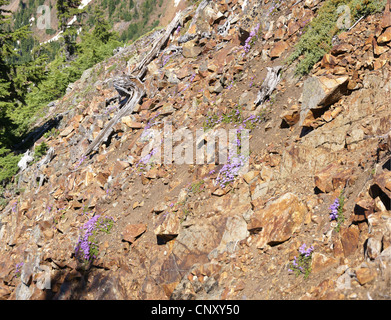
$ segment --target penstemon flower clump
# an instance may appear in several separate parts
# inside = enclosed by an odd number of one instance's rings
[[[23,267],[24,263],[22,262],[17,264],[16,265],[16,269],[15,271],[16,277],[20,277],[21,275],[21,268]]]
[[[136,169],[139,171],[139,175],[141,175],[143,171],[147,171],[153,166],[156,164],[156,161],[154,157],[153,157],[158,151],[156,147],[155,149],[151,150],[152,151],[140,159],[136,165]]]
[[[217,184],[222,188],[226,187],[226,186],[234,181],[239,174],[241,169],[245,165],[247,160],[248,160],[248,156],[240,155],[238,156],[233,156],[228,158],[228,162],[222,167],[216,179],[216,184]]]
[[[243,56],[247,53],[248,53],[251,48],[255,43],[259,36],[260,23],[258,23],[255,27],[250,33],[248,38],[245,40],[245,44],[243,48],[244,50]]]
[[[329,208],[331,211],[330,216],[330,220],[337,220],[338,218],[338,209],[340,205],[339,200],[339,198],[336,198],[334,202]]]
[[[114,220],[110,217],[103,217],[99,215],[95,215],[86,222],[81,229],[85,231],[83,236],[79,238],[78,242],[75,248],[75,256],[80,259],[86,262],[89,262],[96,258],[98,251],[98,244],[95,238],[98,232],[102,231],[103,232],[109,233],[113,225]]]
[[[340,196],[334,200],[334,203],[329,207],[330,213],[330,219],[331,221],[335,220],[337,223],[337,227],[336,225],[335,231],[339,232],[341,226],[345,219],[343,213],[343,208],[345,199],[343,194],[343,190],[342,189]]]
[[[308,249],[306,244],[304,244],[299,248],[299,253],[301,254],[297,257],[295,256],[293,261],[288,270],[289,272],[293,272],[298,276],[303,273],[306,279],[309,275],[311,271],[312,251],[313,253],[314,247],[311,245]]]

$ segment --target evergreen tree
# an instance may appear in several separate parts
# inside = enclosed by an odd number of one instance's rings
[[[9,26],[11,18],[10,11],[2,9],[2,6],[9,4],[9,0],[0,0],[0,148],[2,147],[1,143],[6,143],[10,136],[7,136],[7,132],[11,123],[8,114],[16,102],[23,100],[23,95],[20,89],[25,85],[26,78],[23,79],[17,76],[17,66],[9,63],[9,61],[12,57],[17,55],[14,49],[15,42],[27,37],[29,33],[27,27],[20,28],[15,31],[11,31]]]
[[[59,23],[59,28],[63,33],[63,37],[65,53],[67,61],[71,60],[73,55],[75,54],[76,48],[77,29],[81,26],[77,18],[81,16],[85,12],[77,8],[81,5],[81,0],[57,0],[56,9],[57,7],[57,16]],[[76,22],[75,20],[71,26],[69,23],[74,17],[76,17]]]
[[[13,32],[11,31],[9,26],[10,22],[10,12],[1,8],[10,2],[7,0],[0,0],[0,183],[9,179],[17,172],[17,162],[18,158],[11,154],[9,147],[12,143],[12,135],[11,133],[15,126],[9,116],[9,112],[13,107],[15,103],[19,98],[17,89],[20,79],[15,79],[16,68],[7,62],[9,58],[16,54],[13,48],[15,42],[27,36],[27,28],[21,28]]]
[[[14,115],[18,113],[20,118],[23,114],[19,112],[25,107],[25,97],[29,87],[34,84],[37,85],[43,77],[44,71],[45,57],[38,58],[34,61],[20,61],[20,56],[15,47],[16,43],[20,42],[25,39],[30,35],[29,27],[25,26],[12,30],[10,26],[11,18],[11,12],[3,9],[3,6],[9,4],[9,0],[0,0],[0,183],[7,182],[18,170],[17,164],[19,157],[12,152],[12,147],[16,142],[19,128],[18,124],[15,120]]]

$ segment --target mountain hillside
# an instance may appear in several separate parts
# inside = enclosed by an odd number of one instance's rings
[[[202,299],[233,300],[237,299],[386,300],[391,299],[391,96],[391,16],[389,0],[302,0],[203,0],[179,5],[165,25],[116,50],[114,55],[84,71],[80,79],[69,85],[65,95],[47,106],[43,116],[36,124],[38,138],[31,151],[45,143],[39,159],[34,161],[25,154],[15,182],[17,190],[6,190],[7,203],[0,213],[0,300],[25,299],[86,300],[107,299]],[[224,134],[237,134],[231,142],[240,155],[230,154],[223,163],[218,157],[197,161],[203,143],[209,145],[214,138],[207,133],[220,132],[222,137],[210,155],[224,154]]]
[[[93,12],[95,7],[99,7],[104,13],[104,17],[109,20],[112,25],[112,30],[117,31],[122,37],[125,40],[135,39],[134,36],[140,36],[145,30],[160,26],[165,26],[173,17],[178,6],[186,5],[187,1],[181,1],[183,4],[173,0],[161,0],[157,1],[145,0],[131,0],[127,1],[111,0],[82,0],[79,7],[85,11],[82,20],[83,27],[91,30],[94,26]],[[46,42],[53,38],[59,31],[56,4],[58,0],[11,0],[9,5],[5,6],[4,8],[14,13],[14,23],[17,27],[30,24],[33,34],[40,43]],[[49,28],[42,29],[38,24],[38,20],[44,13],[38,11],[38,7],[44,5],[50,9]],[[129,28],[136,32],[129,32]]]

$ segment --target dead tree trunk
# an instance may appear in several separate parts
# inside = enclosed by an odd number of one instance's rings
[[[104,129],[101,130],[99,134],[95,139],[89,146],[85,152],[84,151],[84,156],[88,155],[90,152],[98,150],[101,144],[107,140],[111,134],[116,123],[120,121],[122,117],[132,113],[135,107],[139,102],[145,93],[144,89],[139,86],[133,81],[129,80],[128,85],[127,91],[131,94],[131,98],[129,95],[128,101],[125,104],[113,118],[109,122]]]
[[[148,65],[159,53],[166,44],[171,34],[186,15],[191,11],[191,7],[183,11],[178,12],[162,36],[155,41],[151,49],[148,53],[136,66],[131,73],[131,75],[121,77],[117,82],[119,82],[115,86],[120,96],[124,95],[124,94],[128,96],[126,103],[110,121],[89,146],[83,154],[82,156],[86,156],[93,151],[97,151],[102,143],[106,142],[113,131],[113,127],[121,120],[121,118],[132,113],[135,107],[140,101],[145,94],[145,90],[141,80],[146,71]]]
[[[150,62],[156,58],[162,48],[164,47],[173,31],[176,29],[186,15],[191,11],[191,7],[183,11],[178,12],[167,28],[163,35],[154,43],[152,48],[149,52],[136,66],[133,70],[132,73],[135,77],[141,80],[146,71],[146,68]]]
[[[282,66],[275,66],[277,67],[267,68],[268,72],[266,77],[261,87],[256,100],[255,103],[256,106],[264,103],[267,97],[269,97],[279,83],[281,77],[281,73],[280,72],[282,68]]]

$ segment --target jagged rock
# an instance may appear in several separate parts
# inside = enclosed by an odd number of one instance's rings
[[[257,248],[264,248],[266,244],[271,245],[276,245],[287,241],[301,226],[304,220],[307,210],[306,206],[302,203],[300,201],[296,195],[292,193],[287,193],[278,199],[268,203],[264,209],[254,209],[254,217],[262,224],[256,228],[262,228],[262,230],[259,234],[257,241]]]
[[[285,125],[291,127],[295,125],[300,119],[300,110],[298,105],[293,105],[290,109],[281,114],[280,118],[281,117],[283,121],[282,126],[284,127]]]
[[[128,116],[126,116],[122,118],[121,121],[122,122],[128,126],[129,128],[136,129],[141,129],[143,126],[143,124],[139,122],[133,120],[132,117]]]
[[[349,76],[344,76],[336,78],[329,78],[324,76],[322,77],[311,77],[307,79],[304,83],[303,88],[302,105],[300,115],[300,124],[301,126],[307,117],[308,117],[311,110],[327,107],[336,102],[345,94],[347,93],[347,87]]]
[[[355,225],[351,225],[350,227],[345,229],[341,231],[341,242],[342,244],[345,257],[347,257],[355,253],[358,247],[359,242],[359,238],[360,232],[357,226]]]
[[[237,247],[238,242],[247,238],[249,234],[245,220],[241,217],[237,216],[227,218],[225,230],[220,243],[217,248],[216,248],[208,255],[209,259],[216,258],[220,254],[226,251],[229,253],[233,253]]]
[[[122,240],[132,243],[134,243],[136,239],[142,235],[147,229],[147,226],[144,224],[130,224],[126,226],[122,233]]]
[[[389,142],[383,133],[388,132],[390,120],[388,102],[390,88],[388,24],[379,14],[364,17],[351,31],[342,32],[333,39],[334,46],[312,70],[307,84],[293,77],[293,65],[272,74],[279,84],[262,86],[260,101],[268,107],[267,97],[277,88],[275,103],[267,109],[269,123],[257,125],[251,132],[250,170],[230,187],[215,190],[212,186],[221,167],[218,163],[183,167],[175,166],[136,167],[146,142],[141,124],[161,131],[161,117],[168,116],[176,129],[195,129],[203,123],[208,112],[219,115],[230,111],[233,104],[251,102],[254,90],[247,91],[251,76],[260,81],[268,67],[281,63],[288,48],[278,52],[278,47],[293,47],[301,35],[301,30],[317,13],[321,1],[280,1],[274,13],[266,16],[276,3],[271,1],[231,1],[202,1],[196,19],[182,14],[166,29],[136,41],[113,57],[93,68],[72,86],[74,90],[52,107],[52,113],[67,108],[81,97],[80,105],[64,115],[60,130],[64,136],[43,138],[56,152],[50,160],[33,166],[20,177],[18,195],[4,189],[4,200],[11,200],[0,213],[0,299],[30,298],[83,299],[263,299],[346,299],[389,298],[391,232],[389,167]],[[115,221],[112,231],[98,237],[99,254],[88,269],[88,282],[77,270],[83,270],[74,257],[74,247],[81,235],[79,228],[94,214],[112,215]],[[134,105],[133,114],[115,115],[127,106],[112,106],[114,88],[107,89],[124,69],[132,71],[136,85],[144,88],[146,97]],[[286,265],[292,252],[313,237],[316,248],[313,254],[313,274],[309,280],[287,285]],[[343,187],[346,192],[345,222],[337,234],[328,220],[327,207]],[[26,261],[27,252],[40,252],[53,277],[52,290],[38,290],[39,277],[35,274],[33,261]],[[247,39],[252,26],[257,21],[263,21],[264,38],[254,43],[251,54],[243,55],[239,42]],[[304,124],[317,129],[297,137],[300,106],[310,110]],[[177,43],[197,48],[196,59],[183,57]],[[204,179],[204,186],[199,193],[189,191],[189,185]],[[15,277],[15,264],[23,261],[26,265],[22,277]],[[174,31],[177,25],[187,26],[191,25],[183,38]],[[77,152],[89,149],[99,153],[80,158]],[[337,75],[347,76],[348,95],[343,96],[345,83]],[[89,72],[99,79],[94,85],[86,76]],[[97,89],[84,94],[89,84]],[[172,55],[168,63],[163,67],[166,55]],[[254,103],[247,103],[247,110],[254,109]],[[224,129],[230,126],[221,122],[218,128]],[[172,207],[168,203],[177,203],[182,208]],[[114,115],[116,123],[110,122]],[[134,130],[128,129],[126,121]]]
[[[183,46],[183,50],[182,53],[185,58],[194,58],[201,54],[202,50],[199,46],[198,46],[192,41],[188,41],[190,42],[186,42]]]
[[[375,271],[370,268],[359,268],[356,272],[355,271],[358,282],[362,285],[363,285],[370,282],[375,279],[377,275],[376,271]]]
[[[271,50],[270,49],[269,56],[272,58],[276,58],[280,57],[289,46],[288,45],[285,41],[278,41],[278,43],[277,41]]]
[[[379,196],[381,200],[384,204],[387,209],[390,209],[391,197],[391,171],[385,171],[375,176],[374,181],[374,182],[370,188],[369,192],[373,199]]]
[[[329,257],[323,254],[318,252],[314,252],[312,255],[311,264],[311,272],[316,273],[317,273],[337,263],[336,259],[332,257]]]
[[[366,246],[365,255],[368,259],[373,260],[377,258],[380,254],[382,249],[382,236],[383,235],[379,234],[375,236],[373,236],[367,239]]]
[[[32,293],[28,286],[22,282],[17,286],[17,287],[15,290],[15,300],[29,300],[32,295]]]
[[[349,52],[353,49],[352,45],[351,45],[347,43],[344,43],[336,45],[330,50],[331,55],[336,56]],[[333,60],[333,64],[335,64],[338,62],[336,61],[332,57],[328,57]],[[331,61],[328,63],[332,64]]]
[[[178,236],[178,235],[180,228],[180,218],[177,214],[176,212],[170,212],[159,216],[157,223],[159,225],[155,228],[154,232],[158,239],[163,241],[166,242],[171,240]]]
[[[378,37],[377,42],[379,44],[384,44],[390,41],[391,41],[391,27],[389,27]],[[379,54],[381,54],[380,52]]]

